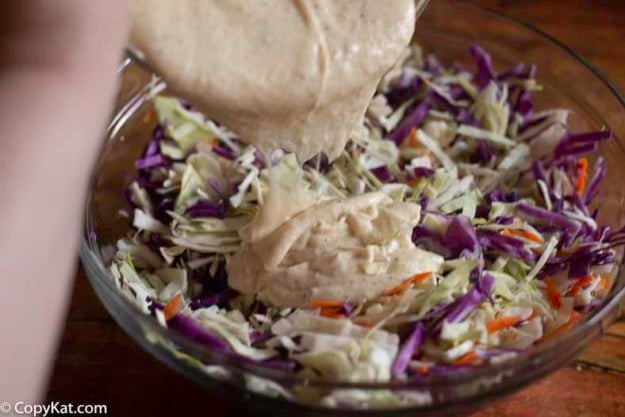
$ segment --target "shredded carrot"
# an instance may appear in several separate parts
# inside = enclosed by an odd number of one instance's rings
[[[538,244],[544,243],[542,237],[532,232],[522,229],[515,229],[507,228],[502,230],[501,234],[506,236],[513,237],[520,237]]]
[[[427,376],[429,373],[429,367],[424,365],[420,365],[422,366],[417,367],[417,369],[416,369],[419,374],[423,376]]]
[[[582,316],[579,312],[575,311],[572,311],[566,324],[570,326],[577,323],[581,318]]]
[[[577,178],[575,187],[578,195],[582,195],[586,188],[587,177],[588,171],[588,162],[587,158],[583,157],[578,160],[577,166]]]
[[[471,351],[459,358],[454,361],[454,365],[467,365],[471,364],[477,360],[479,359],[475,351]]]
[[[488,333],[493,333],[513,326],[520,322],[523,319],[517,315],[509,316],[502,317],[487,321],[486,326]]]
[[[407,181],[407,184],[412,188],[416,187],[416,186],[420,180],[420,178],[414,178]]]
[[[515,236],[513,232],[512,231],[513,229],[506,228],[501,231],[501,235],[502,235],[510,237],[514,237]]]
[[[549,300],[552,306],[556,309],[560,309],[561,305],[561,294],[559,290],[551,279],[545,279],[544,281],[546,285],[546,293]]]
[[[412,148],[421,148],[423,147],[421,143],[422,142],[418,141],[416,132],[416,128],[413,127],[410,132],[406,137],[404,140],[408,139],[408,146]],[[423,148],[423,156],[427,157],[431,162],[434,162],[435,160],[431,152],[427,149]]]
[[[168,320],[175,316],[182,307],[182,303],[183,299],[181,293],[177,293],[165,306],[163,310],[165,320]]]
[[[320,315],[324,317],[333,318],[335,319],[343,317],[344,315],[341,310],[342,305],[343,306],[344,302],[336,300],[324,299],[320,299],[316,300],[312,300],[302,305],[302,308],[316,309],[320,309]]]
[[[426,273],[422,273],[416,274],[410,278],[413,284],[419,284],[425,281],[431,277],[433,273],[429,272],[424,272]]]
[[[364,327],[371,328],[375,326],[375,323],[372,321],[368,319],[360,319],[355,323],[357,324]]]
[[[588,285],[592,283],[593,278],[590,276],[585,276],[578,279],[568,292],[567,295],[573,297],[575,297],[583,287]]]
[[[320,309],[329,308],[337,308],[341,307],[344,303],[342,301],[325,299],[320,299],[316,300],[312,300],[304,304],[301,308],[322,308]]]
[[[547,340],[560,335],[566,332],[574,326],[581,318],[581,314],[573,310],[566,323],[565,323],[545,336],[543,340]]]
[[[411,147],[416,147],[420,146],[420,142],[417,139],[416,132],[416,128],[413,127],[410,132],[408,136],[408,145]]]
[[[423,282],[429,278],[433,274],[430,272],[426,272],[424,273],[420,273],[406,279],[396,286],[388,290],[383,293],[384,295],[389,296],[397,295],[403,292],[412,286]]]
[[[343,314],[335,308],[322,308],[320,311],[320,315],[324,317],[335,319],[342,318]]]
[[[600,275],[600,280],[598,285],[597,288],[602,291],[608,288],[609,286],[609,280],[604,274]]]
[[[532,313],[528,318],[528,320],[532,320],[534,318],[538,315],[538,310],[534,308],[532,309]]]
[[[403,292],[412,286],[412,281],[411,283],[410,279],[407,279],[403,281],[398,285],[384,292],[384,295],[389,296],[391,296],[399,294]]]
[[[145,124],[151,123],[154,118],[155,114],[155,110],[152,108],[150,108],[144,115],[142,118],[142,122]]]

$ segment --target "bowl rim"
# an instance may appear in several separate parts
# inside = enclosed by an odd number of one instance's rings
[[[86,232],[90,230],[92,198],[91,193],[87,199],[84,212],[85,230],[81,237],[79,253],[82,262],[89,265],[110,295],[119,299],[122,313],[140,321],[152,331],[166,339],[174,342],[180,349],[236,372],[243,373],[289,385],[302,384],[310,387],[331,389],[410,390],[449,388],[450,384],[459,385],[474,382],[476,378],[491,377],[516,369],[555,350],[560,346],[574,342],[601,323],[616,307],[625,294],[625,286],[613,289],[598,308],[591,313],[583,322],[561,335],[522,352],[514,358],[501,363],[472,369],[449,376],[432,376],[425,381],[356,382],[317,380],[267,368],[261,365],[240,362],[240,360],[222,352],[213,351],[198,343],[192,341],[176,331],[162,327],[157,321],[141,312],[139,308],[120,293],[113,282],[94,238]],[[611,92],[625,112],[625,98],[607,77],[587,60],[568,46],[532,24],[476,4],[469,0],[463,0],[456,2],[463,6],[515,25],[538,36],[551,46],[561,50],[584,67]],[[135,95],[113,118],[106,131],[107,138],[116,130],[124,119],[123,113],[136,106],[141,106],[146,98],[143,93],[140,98]],[[444,405],[459,403],[473,399],[481,398],[486,394],[505,392],[513,388],[509,383],[498,385],[494,388],[464,396],[456,401],[446,401]],[[141,61],[133,58],[135,54],[131,53],[120,65],[118,72],[122,71],[133,62],[138,62],[141,66]],[[421,406],[410,404],[402,408],[435,409],[444,404],[434,404]],[[317,410],[332,411],[330,408],[305,404],[306,408]],[[625,258],[619,264],[618,277],[624,274]],[[527,379],[533,379],[528,375]]]

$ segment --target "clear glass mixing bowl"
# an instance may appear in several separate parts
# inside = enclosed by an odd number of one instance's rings
[[[324,408],[317,400],[325,391],[343,389],[358,389],[371,394],[393,392],[407,399],[402,406],[365,401],[359,409],[349,408],[349,414],[383,414],[387,416],[443,415],[469,411],[488,401],[510,392],[572,361],[580,350],[604,331],[625,291],[625,272],[618,274],[612,291],[603,304],[570,332],[528,351],[511,361],[454,375],[434,377],[426,383],[359,384],[307,381],[296,376],[240,363],[188,340],[176,333],[163,328],[152,318],[144,315],[120,294],[109,277],[102,249],[112,244],[129,229],[129,220],[117,214],[120,209],[127,207],[123,192],[134,172],[133,163],[150,137],[155,121],[148,95],[153,74],[129,57],[120,68],[121,86],[116,107],[94,172],[85,212],[85,231],[80,250],[80,255],[90,281],[102,302],[117,321],[145,350],[201,385],[237,399],[237,404],[249,409],[279,415],[346,415],[346,408],[339,403],[335,409]],[[625,187],[619,178],[625,177],[625,102],[615,88],[591,65],[568,48],[531,26],[463,2],[448,0],[438,0],[431,3],[419,23],[414,39],[428,52],[435,53],[445,62],[468,63],[468,46],[472,43],[480,44],[490,51],[497,67],[506,68],[520,62],[537,63],[539,70],[538,80],[546,87],[544,93],[535,95],[537,108],[567,108],[573,110],[572,127],[576,131],[593,130],[608,127],[614,132],[616,140],[603,144],[599,151],[607,160],[608,176],[603,185],[604,198],[599,212],[602,222],[616,226],[624,223],[625,213],[622,209]],[[271,395],[259,388],[270,384],[275,394],[281,391],[306,395],[309,400],[303,403]],[[186,352],[205,364],[220,366],[207,368],[179,354],[177,350]]]

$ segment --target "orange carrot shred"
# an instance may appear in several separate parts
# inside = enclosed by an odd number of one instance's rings
[[[332,318],[336,319],[338,318],[342,318],[344,315],[341,309],[344,303],[344,302],[338,300],[322,299],[318,299],[316,300],[312,300],[302,305],[302,308],[316,309],[320,309],[320,315],[324,317]]]
[[[163,310],[165,320],[168,320],[175,316],[182,307],[182,302],[183,298],[181,293],[177,293],[165,306]]]
[[[471,364],[477,360],[479,359],[475,351],[471,351],[466,354],[462,356],[454,361],[454,365],[466,365]]]
[[[600,280],[598,285],[598,289],[602,291],[608,288],[609,286],[609,279],[604,275],[600,275]]]
[[[545,336],[543,340],[547,340],[560,335],[566,332],[576,324],[581,318],[581,314],[573,310],[566,323],[565,323]]]
[[[501,235],[507,236],[510,237],[514,237],[514,234],[512,233],[512,229],[511,229],[506,228],[501,231]]]
[[[487,321],[486,326],[488,333],[493,333],[513,326],[520,322],[523,319],[517,315],[509,316],[502,317]]]
[[[342,318],[343,314],[335,308],[322,308],[320,311],[320,315],[324,317],[335,319]]]
[[[433,273],[429,272],[424,272],[426,273],[420,273],[416,274],[410,278],[413,284],[419,284],[425,281],[431,277]]]
[[[538,244],[544,243],[542,237],[532,232],[522,229],[516,229],[506,228],[500,233],[510,237],[520,237]]]
[[[301,308],[322,308],[320,309],[327,308],[338,308],[342,306],[344,302],[336,300],[322,299],[318,299],[316,300],[312,300],[304,304]]]
[[[420,180],[420,178],[414,178],[407,181],[407,185],[408,185],[412,188],[416,187],[418,183]]]
[[[413,127],[410,132],[408,136],[408,145],[411,147],[417,147],[421,145],[417,139],[416,132],[416,128]]]
[[[429,373],[429,367],[424,365],[422,365],[418,367],[417,370],[418,373],[423,376],[427,376]]]
[[[577,166],[577,178],[575,186],[578,195],[582,195],[586,188],[587,177],[588,171],[588,162],[587,158],[583,157],[578,160]]]
[[[151,108],[144,114],[142,118],[142,122],[145,124],[151,123],[154,118],[155,114],[155,110],[152,108]]]
[[[538,315],[538,310],[534,308],[532,309],[532,313],[528,318],[528,320],[532,320],[534,318]]]
[[[592,283],[592,279],[593,280],[591,276],[585,276],[578,279],[567,293],[568,296],[575,297],[579,292],[582,288]]]
[[[384,295],[389,296],[397,295],[403,292],[409,288],[412,284],[410,280],[411,279],[408,279],[403,281],[398,285],[384,292]]]
[[[560,309],[561,305],[561,295],[559,290],[551,279],[545,279],[544,281],[546,285],[546,293],[549,300],[552,306],[556,309]]]
[[[356,324],[364,327],[371,328],[375,326],[375,323],[372,321],[368,319],[360,319],[356,322],[355,322]]]
[[[424,273],[419,273],[402,281],[401,283],[394,287],[384,292],[383,295],[390,296],[397,295],[403,292],[412,286],[423,282],[429,278],[433,274],[430,272],[426,272]]]

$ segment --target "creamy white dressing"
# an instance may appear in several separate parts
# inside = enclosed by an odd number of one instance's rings
[[[167,80],[169,86],[212,118],[231,129],[245,141],[255,145],[267,153],[279,148],[296,153],[302,162],[323,151],[333,160],[342,151],[352,129],[361,124],[367,106],[381,77],[397,60],[410,41],[415,25],[416,9],[414,0],[182,0],[173,1],[151,0],[130,0],[132,20],[132,41],[144,54],[152,67]]]
[[[271,230],[265,230],[265,219],[271,216],[274,204],[293,205],[297,200],[281,198],[280,193],[286,190],[273,193],[273,187],[265,205],[261,206],[257,215],[241,234],[244,240],[243,248],[228,261],[229,285],[244,294],[257,294],[259,299],[271,305],[298,307],[313,299],[327,299],[357,302],[372,299],[417,273],[440,271],[444,259],[438,255],[417,248],[411,240],[412,231],[420,217],[420,205],[406,202],[397,203],[382,193],[369,193],[349,198],[318,202],[290,208],[293,215]],[[263,228],[264,233],[255,233],[256,228]]]
[[[159,0],[131,0],[130,5],[133,18],[132,42],[142,51],[153,68],[166,79],[170,88],[182,95],[213,119],[233,130],[243,141],[253,144],[268,155],[277,148],[295,153],[302,162],[323,151],[332,161],[343,150],[352,130],[362,125],[366,109],[382,76],[400,57],[412,37],[416,16],[415,0],[202,0],[163,1]],[[395,203],[384,194],[374,193],[329,201],[318,201],[297,184],[284,187],[272,179],[269,196],[252,222],[242,230],[243,248],[228,261],[229,285],[244,294],[257,294],[261,300],[276,306],[299,306],[315,298],[361,301],[376,297],[416,273],[440,270],[443,261],[442,257],[416,248],[410,236],[420,217],[420,207],[412,203]]]

